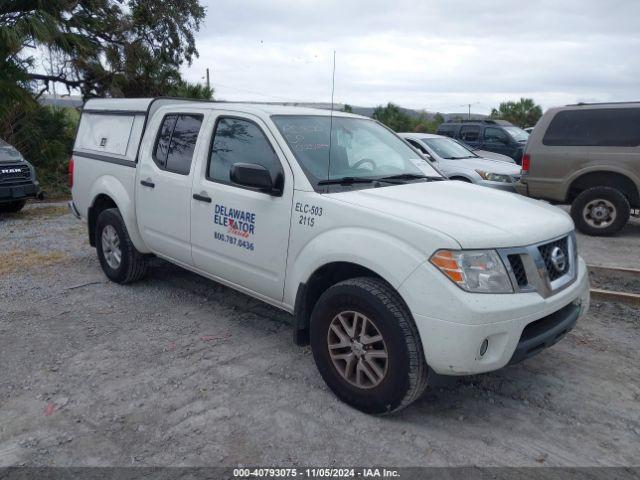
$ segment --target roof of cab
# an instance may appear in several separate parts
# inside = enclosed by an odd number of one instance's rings
[[[91,99],[86,102],[83,111],[97,111],[146,113],[155,102],[163,107],[177,105],[184,106],[185,103],[195,108],[226,110],[236,110],[248,113],[267,115],[318,115],[327,116],[331,115],[331,110],[325,109],[261,103],[241,103],[218,101],[202,101],[180,98],[167,98],[161,97],[155,98],[109,99]],[[346,117],[363,118],[362,116],[334,110],[332,115]]]

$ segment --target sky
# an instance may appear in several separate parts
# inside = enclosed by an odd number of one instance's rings
[[[207,17],[196,37],[200,57],[182,70],[186,80],[204,83],[205,70],[209,67],[216,100],[331,102],[333,51],[336,55],[334,102],[363,106],[374,106],[391,102],[410,108],[450,113],[467,111],[469,103],[474,113],[487,113],[502,101],[531,97],[544,108],[567,103],[640,100],[640,0],[446,0],[381,1],[339,0],[201,0],[207,9]]]

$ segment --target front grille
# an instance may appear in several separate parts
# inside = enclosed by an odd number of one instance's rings
[[[28,165],[21,164],[23,165],[0,165],[0,183],[4,185],[9,183],[14,184],[23,182],[30,179],[31,173]]]
[[[512,254],[508,255],[508,259],[516,280],[519,287],[524,287],[528,285],[528,281],[524,265],[520,254]]]
[[[569,270],[571,261],[568,249],[568,237],[563,238],[538,247],[538,249],[544,261],[550,280],[553,281],[566,274]],[[565,257],[562,262],[554,261],[553,255],[554,251],[563,253],[560,257]]]

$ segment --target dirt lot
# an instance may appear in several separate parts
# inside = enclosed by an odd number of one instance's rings
[[[381,418],[364,415],[335,400],[316,372],[309,349],[292,345],[289,316],[250,298],[161,261],[156,261],[146,281],[125,287],[107,282],[86,239],[84,225],[69,216],[60,205],[31,206],[22,214],[0,220],[0,465],[318,465],[488,465],[538,466],[543,465],[638,465],[640,461],[640,311],[617,304],[594,304],[588,318],[555,347],[521,364],[490,374],[460,379],[445,387],[428,389],[424,397],[398,415]]]

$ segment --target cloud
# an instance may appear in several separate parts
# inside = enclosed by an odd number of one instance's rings
[[[233,100],[294,101],[330,101],[331,95],[332,51],[337,51],[335,101],[368,106],[393,101],[407,107],[446,111],[465,111],[463,104],[472,103],[475,111],[487,113],[501,101],[529,96],[545,107],[586,100],[595,101],[634,100],[638,90],[640,33],[636,23],[640,15],[640,3],[635,0],[601,1],[542,1],[520,2],[491,0],[423,1],[287,1],[283,0],[234,2],[219,0],[208,3],[206,23],[196,38],[201,57],[183,71],[189,80],[200,81],[209,66],[217,98]]]

